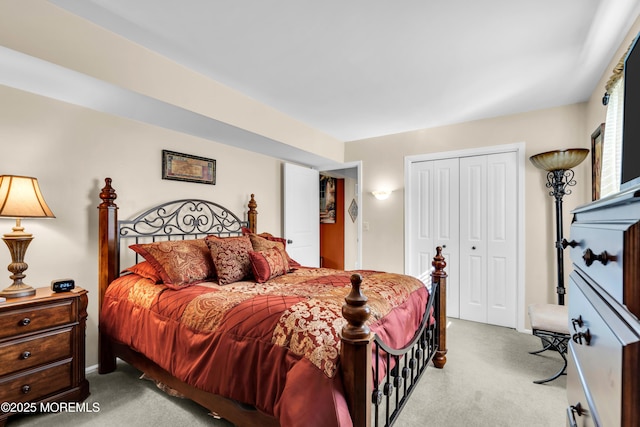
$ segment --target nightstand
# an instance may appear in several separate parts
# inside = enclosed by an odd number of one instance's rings
[[[89,396],[89,384],[85,377],[85,335],[88,299],[86,290],[77,288],[69,292],[54,293],[48,288],[39,288],[34,296],[8,299],[0,304],[0,403],[7,402],[13,403],[30,402],[38,404],[30,407],[28,412],[46,402],[80,402]],[[0,409],[0,426],[4,425],[7,418],[15,412],[4,412]],[[20,405],[13,405],[14,409]]]

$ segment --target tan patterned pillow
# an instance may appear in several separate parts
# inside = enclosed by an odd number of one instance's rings
[[[255,280],[259,283],[266,282],[272,278],[280,276],[287,273],[287,269],[288,263],[285,256],[280,249],[274,247],[263,251],[251,251],[249,254],[253,273]]]
[[[130,248],[145,258],[154,268],[166,286],[175,289],[215,278],[215,270],[208,247],[203,239],[191,240],[165,241],[145,244],[139,244],[131,245]]]
[[[253,250],[249,237],[245,236],[230,237],[222,238],[215,236],[208,236],[205,240],[209,248],[212,260],[216,269],[219,284],[222,285],[233,283],[252,276],[251,265],[249,256],[249,252]]]
[[[259,252],[265,251],[269,249],[275,248],[280,251],[284,259],[285,263],[285,272],[290,272],[290,267],[288,259],[288,255],[286,252],[284,244],[278,241],[271,240],[267,239],[255,234],[250,234],[249,237],[250,238],[253,250]]]

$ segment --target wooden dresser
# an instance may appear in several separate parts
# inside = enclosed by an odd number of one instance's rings
[[[587,426],[640,426],[640,304],[640,186],[628,191],[585,205],[573,211],[574,216],[570,236],[570,255],[574,266],[570,276],[568,294],[569,325],[571,337],[569,344],[567,391],[569,405],[567,409],[568,425]]]
[[[84,400],[89,394],[89,385],[85,377],[85,333],[87,313],[87,292],[82,289],[57,294],[46,288],[39,288],[34,296],[10,299],[0,304],[0,403],[3,407],[0,411],[0,425],[4,425],[8,416],[16,412],[30,413],[39,408],[41,402],[76,402]],[[25,405],[26,401],[34,404]]]

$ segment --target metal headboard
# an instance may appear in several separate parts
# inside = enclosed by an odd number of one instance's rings
[[[138,255],[127,249],[130,244],[146,243],[167,240],[180,240],[201,238],[210,235],[227,236],[242,235],[242,227],[248,227],[249,223],[240,219],[237,215],[226,208],[216,203],[198,199],[182,199],[158,205],[144,212],[131,220],[118,220],[118,243],[120,250],[120,267],[127,266],[140,261]]]

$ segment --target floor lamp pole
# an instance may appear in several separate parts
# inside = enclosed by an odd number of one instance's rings
[[[567,187],[577,185],[574,179],[574,173],[571,169],[581,163],[589,153],[589,149],[573,148],[572,149],[558,150],[540,153],[530,157],[530,161],[538,168],[547,171],[547,180],[546,187],[552,189],[549,194],[555,198],[556,222],[556,238],[555,245],[557,256],[557,283],[556,292],[558,296],[558,305],[564,305],[564,296],[566,292],[564,284],[564,266],[563,251],[568,246],[575,246],[575,242],[567,242],[563,237],[563,225],[562,202],[563,196],[572,193]]]
[[[546,186],[553,189],[549,194],[555,198],[556,222],[556,239],[555,244],[557,256],[557,284],[556,291],[558,295],[558,305],[564,305],[564,296],[566,292],[564,284],[564,261],[563,252],[567,244],[563,237],[563,220],[562,199],[565,194],[571,194],[571,191],[566,188],[568,186],[573,186],[577,184],[573,178],[575,173],[571,170],[556,170],[548,172]]]

